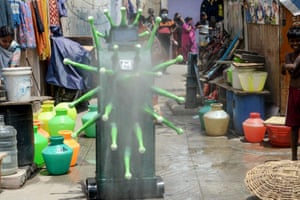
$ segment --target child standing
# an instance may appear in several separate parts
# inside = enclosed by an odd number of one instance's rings
[[[287,36],[289,44],[293,50],[293,52],[287,54],[285,58],[285,63],[283,67],[282,73],[286,75],[286,70],[290,75],[291,79],[290,79],[288,99],[286,118],[286,122],[285,122],[287,126],[291,127],[291,140],[292,160],[297,160],[297,154],[298,138],[300,123],[300,26],[293,26],[288,30]]]

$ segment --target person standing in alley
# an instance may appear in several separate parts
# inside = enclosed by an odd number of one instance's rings
[[[200,51],[208,44],[210,40],[209,35],[209,23],[207,14],[204,12],[202,12],[200,16],[200,20],[199,23],[196,24],[196,26],[199,30],[199,45]]]
[[[288,31],[287,36],[289,45],[293,50],[293,52],[289,53],[285,56],[285,62],[281,73],[285,75],[287,71],[290,75],[289,91],[286,116],[286,120],[285,125],[291,127],[291,140],[292,160],[297,160],[297,152],[300,123],[300,26],[292,26]]]
[[[176,25],[174,21],[168,17],[168,10],[164,8],[165,9],[161,9],[160,12],[161,21],[159,24],[159,26],[157,32],[157,37],[159,40],[164,50],[165,54],[165,55],[164,62],[172,57],[171,52],[172,49],[171,44],[171,40],[173,40],[173,33],[176,27]]]
[[[189,52],[194,53],[192,54],[197,54],[198,50],[198,47],[196,39],[196,29],[193,25],[193,19],[190,17],[186,17],[184,21],[184,23],[182,27],[182,41],[181,39],[182,45],[182,52],[184,60],[184,62],[187,62],[188,60],[188,56]]]
[[[3,26],[1,27],[0,28],[0,67],[15,67],[19,66],[20,63],[21,53],[20,45],[14,40],[14,29],[10,26]]]
[[[174,36],[173,45],[173,57],[175,57],[182,54],[181,40],[182,32],[182,25],[184,24],[184,20],[180,14],[181,13],[176,12],[173,19],[176,25],[176,29],[174,31],[173,38]]]
[[[156,18],[154,14],[154,9],[152,8],[148,8],[148,16],[145,20],[145,24],[147,28],[148,27],[151,31],[152,30],[155,24],[155,18]]]

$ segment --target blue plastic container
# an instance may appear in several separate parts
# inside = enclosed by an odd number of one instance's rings
[[[262,94],[251,94],[251,93],[240,95],[233,93],[232,110],[234,131],[239,135],[244,135],[242,123],[248,118],[250,113],[252,112],[256,112],[260,113],[261,118],[265,120],[265,114],[264,95]]]

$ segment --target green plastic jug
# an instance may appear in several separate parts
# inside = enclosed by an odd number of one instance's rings
[[[53,106],[48,104],[44,104],[46,105],[41,105],[41,110],[38,115],[38,119],[41,123],[41,125],[42,129],[43,129],[47,132],[49,133],[49,128],[48,124],[49,120],[53,118],[55,115],[55,113],[53,111]]]
[[[49,128],[49,132],[50,136],[60,136],[58,132],[61,130],[69,130],[73,131],[75,127],[75,122],[72,118],[68,116],[66,108],[56,108],[56,114],[48,123]]]
[[[69,117],[70,116],[73,120],[76,120],[77,116],[77,112],[76,107],[70,108],[69,106],[69,102],[60,102],[62,103],[58,103],[55,107],[55,111],[57,108],[63,108],[67,109],[67,113]]]
[[[48,145],[48,139],[44,136],[39,133],[38,132],[38,126],[34,125],[33,127],[34,133],[34,162],[38,167],[42,167],[44,164],[44,160],[42,154],[43,149],[45,149]]]

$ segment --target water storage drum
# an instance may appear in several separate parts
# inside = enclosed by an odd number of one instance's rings
[[[7,154],[6,158],[5,156],[2,162],[1,175],[5,176],[6,175],[10,175],[16,173],[18,168],[17,157],[17,141],[16,137],[17,133],[16,129],[13,126],[5,125],[4,119],[4,115],[0,115],[0,152],[5,153]]]

